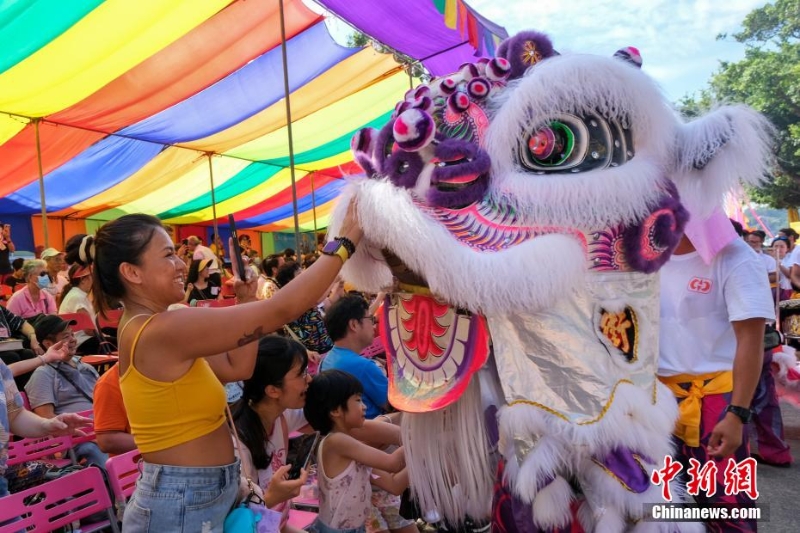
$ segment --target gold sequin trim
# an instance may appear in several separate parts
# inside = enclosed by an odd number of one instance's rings
[[[622,379],[615,384],[612,390],[608,401],[598,416],[594,419],[582,422],[578,422],[577,425],[589,425],[600,421],[605,415],[613,402],[617,388],[620,384],[625,383],[633,385],[633,381],[626,379]],[[551,408],[539,403],[527,400],[515,400],[509,403],[510,406],[519,405],[519,404],[533,406],[543,410],[568,422],[570,422],[569,418],[565,415]]]

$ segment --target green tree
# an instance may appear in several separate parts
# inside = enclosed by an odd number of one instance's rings
[[[709,96],[718,101],[744,102],[767,116],[776,128],[776,148],[777,162],[771,182],[753,193],[754,200],[766,203],[778,208],[795,207],[800,205],[800,0],[777,0],[749,13],[743,22],[741,31],[731,36],[737,41],[746,45],[745,58],[737,62],[722,62],[718,71],[713,75],[709,85]],[[709,101],[702,97],[684,99],[685,109],[692,110],[691,104],[703,105]],[[718,39],[725,39],[727,35],[720,35]]]
[[[415,78],[425,80],[430,80],[430,75],[420,62],[400,52],[377,41],[373,40],[366,34],[357,31],[349,35],[347,41],[347,45],[351,47],[363,47],[368,45],[372,45],[374,49],[380,53],[392,54],[396,62],[402,65],[405,71]]]

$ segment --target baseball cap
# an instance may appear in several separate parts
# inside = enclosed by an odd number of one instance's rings
[[[51,257],[55,257],[61,254],[64,254],[64,252],[59,251],[54,248],[48,248],[44,250],[43,250],[41,254],[41,259],[47,259]]]
[[[73,320],[66,321],[56,315],[42,315],[33,323],[37,339],[41,343],[48,337],[56,335],[62,332],[68,327],[77,324],[77,321]]]

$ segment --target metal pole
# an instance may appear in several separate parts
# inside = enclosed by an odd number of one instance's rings
[[[317,225],[316,204],[315,199],[314,176],[313,171],[309,176],[310,180],[312,200],[313,219],[314,231],[314,248],[316,251],[317,241],[317,232],[318,230]]]
[[[217,243],[215,239],[219,236],[216,209],[215,195],[214,178],[212,159],[213,152],[206,152],[207,158],[208,158],[210,183],[212,205],[213,227],[214,235],[212,239],[215,249],[218,247]],[[221,251],[217,249],[218,256]]]
[[[35,118],[34,121],[36,148],[37,162],[38,166],[39,178],[40,197],[43,226],[43,235],[45,248],[49,248],[49,235],[47,221],[47,216],[45,196],[45,188],[43,174],[42,156],[40,142],[40,135],[39,128],[40,118]]]
[[[295,247],[296,253],[300,254],[300,238],[298,208],[293,143],[292,123],[291,114],[290,96],[287,55],[287,49],[283,0],[277,0],[279,5],[281,37],[281,47],[283,67],[284,88],[289,152],[290,173],[292,190],[293,214],[295,230]]]

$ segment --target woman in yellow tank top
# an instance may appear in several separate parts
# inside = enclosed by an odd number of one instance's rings
[[[124,305],[119,334],[120,384],[134,438],[143,456],[142,474],[123,518],[124,531],[222,531],[223,520],[238,498],[240,469],[225,418],[226,398],[222,383],[247,379],[253,374],[258,339],[282,327],[316,303],[331,285],[345,260],[351,256],[362,234],[352,205],[339,235],[313,266],[270,300],[256,301],[256,279],[235,282],[239,305],[218,309],[186,308],[165,313],[169,306],[183,300],[186,266],[176,254],[174,245],[158,219],[147,215],[127,215],[103,225],[94,238],[87,236],[81,245],[81,260],[93,265],[93,278],[98,310],[103,313],[114,300]]]

